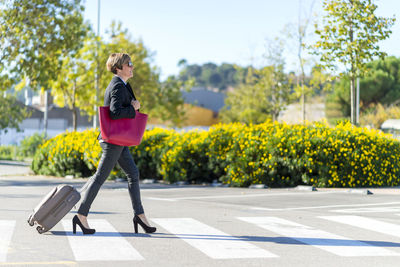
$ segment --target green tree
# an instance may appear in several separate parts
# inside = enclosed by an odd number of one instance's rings
[[[237,67],[234,66],[236,65],[225,63],[223,63],[223,64],[219,66],[219,72],[222,78],[220,89],[223,90],[227,89],[228,86],[232,86],[233,87],[237,84],[236,80],[237,72]]]
[[[241,68],[235,65],[226,63],[222,63],[221,65],[217,65],[213,63],[206,63],[202,65],[192,64],[194,65],[188,65],[185,59],[179,61],[178,65],[182,68],[178,77],[178,79],[182,81],[186,81],[190,79],[194,79],[194,86],[201,86],[209,88],[217,88],[221,91],[226,90],[230,86],[234,87],[236,86],[245,80],[246,75],[240,75],[239,76],[239,70],[248,70],[245,68]],[[243,71],[240,73],[243,74]]]
[[[295,90],[301,101],[302,115],[302,119],[304,123],[306,119],[306,97],[313,92],[310,87],[306,83],[306,75],[305,70],[306,64],[310,61],[305,58],[305,55],[309,46],[306,45],[307,36],[309,35],[308,30],[307,30],[310,23],[311,18],[311,14],[315,1],[315,0],[311,4],[309,12],[302,17],[303,7],[300,0],[299,3],[298,24],[289,24],[285,27],[285,31],[289,39],[293,42],[293,47],[290,51],[295,51],[298,53],[296,54],[298,61],[298,72],[299,74],[296,80],[296,85]]]
[[[221,121],[225,123],[235,122],[252,123],[260,123],[264,122],[269,118],[271,118],[271,107],[264,89],[260,84],[259,79],[256,75],[257,70],[249,66],[245,82],[237,87],[234,91],[227,93],[227,97],[225,99],[225,105],[220,112]]]
[[[15,97],[10,95],[4,96],[0,93],[0,131],[4,129],[6,133],[8,128],[14,128],[20,131],[19,125],[25,118],[29,116],[29,112],[22,104],[17,101]]]
[[[180,67],[186,67],[187,65],[187,60],[186,59],[183,59],[179,60],[179,61],[177,65]]]
[[[63,66],[62,58],[71,56],[82,46],[82,42],[88,30],[88,26],[83,19],[83,13],[84,7],[81,5],[80,0],[62,0],[58,1],[50,0],[0,0],[0,31],[1,35],[0,42],[0,82],[1,90],[7,90],[10,85],[22,81],[22,83],[29,82],[30,87],[34,89],[39,89],[47,93],[52,81],[56,80]],[[45,133],[47,129],[47,104],[46,102],[45,117]]]
[[[391,31],[389,30],[395,21],[395,18],[388,18],[380,17],[375,14],[377,7],[371,0],[324,0],[323,4],[324,14],[321,27],[316,24],[316,28],[315,32],[319,37],[319,41],[313,46],[315,49],[314,53],[320,56],[321,65],[332,70],[339,65],[343,66],[350,79],[351,121],[355,125],[356,115],[355,78],[364,74],[366,70],[366,63],[377,56],[384,57],[385,53],[379,51],[378,42],[389,37]]]
[[[93,94],[97,94],[93,85],[95,80],[94,69],[90,67],[89,62],[93,61],[93,51],[96,40],[92,37],[86,40],[84,47],[79,50],[76,54],[62,58],[62,68],[60,71],[57,79],[51,82],[51,93],[54,98],[54,103],[61,107],[67,107],[72,113],[73,129],[77,130],[77,116],[79,109],[87,110],[91,108],[88,105],[93,98]]]
[[[186,114],[184,108],[184,100],[182,95],[182,91],[189,91],[193,87],[194,83],[193,79],[188,80],[184,82],[178,79],[174,76],[169,76],[164,82],[160,83],[158,88],[158,92],[156,96],[158,104],[154,106],[153,110],[153,114],[163,122],[170,122],[174,126],[181,126]]]
[[[78,108],[90,116],[97,112],[97,107],[103,105],[103,96],[108,85],[114,74],[107,71],[105,63],[111,53],[122,52],[127,53],[131,56],[134,67],[134,71],[133,78],[128,80],[134,91],[135,95],[141,103],[141,112],[145,112],[151,117],[159,118],[163,121],[168,121],[176,125],[180,123],[184,117],[183,106],[183,98],[180,90],[192,84],[190,79],[185,82],[179,81],[169,78],[163,84],[159,80],[159,73],[156,67],[151,67],[152,55],[146,48],[141,40],[136,41],[132,41],[128,30],[122,28],[120,23],[112,22],[110,29],[110,38],[97,40],[92,33],[89,35],[83,47],[73,57],[63,58],[63,69],[60,73],[59,77],[56,81],[52,83],[53,88],[52,93],[57,104],[61,106],[67,106],[73,113],[75,119]],[[100,92],[98,100],[96,100],[96,90],[94,84],[97,65],[96,60],[96,52],[97,42],[100,42],[99,56],[100,67],[98,71],[99,85]]]
[[[268,42],[266,47],[267,49],[265,57],[271,65],[258,69],[251,67],[248,68],[245,82],[232,92],[228,93],[225,102],[225,106],[222,110],[220,119],[224,122],[230,122],[259,123],[264,122],[268,117],[274,121],[277,120],[280,113],[293,100],[292,89],[292,82],[284,72],[284,61],[282,56],[283,52],[283,41],[277,38]],[[242,76],[244,72],[240,72]]]
[[[33,135],[25,137],[20,143],[19,149],[18,150],[18,154],[24,158],[30,157],[28,158],[33,158],[35,154],[40,145],[44,144],[47,140],[44,135],[45,134],[34,133]]]
[[[100,54],[100,61],[105,63],[109,55],[116,52],[124,52],[131,55],[134,67],[134,73],[132,78],[128,80],[134,91],[135,95],[141,103],[141,112],[149,113],[149,117],[159,118],[163,121],[169,121],[178,123],[184,116],[182,112],[183,98],[180,89],[180,85],[184,86],[185,83],[180,84],[168,79],[165,83],[160,83],[159,72],[157,68],[151,66],[152,58],[152,53],[148,51],[141,40],[136,41],[132,41],[130,35],[126,29],[122,30],[122,24],[114,22],[111,26],[111,41],[103,45]],[[100,73],[100,81],[101,95],[104,95],[105,90],[113,74],[107,71],[105,66]],[[98,105],[102,105],[102,96],[101,101]]]
[[[387,57],[383,60],[379,59],[366,64],[366,74],[360,78],[360,102],[361,112],[374,112],[376,111],[367,110],[380,103],[385,106],[398,105],[400,102],[400,58],[393,57]],[[347,75],[343,75],[340,80],[340,81],[335,84],[333,93],[330,97],[330,101],[336,104],[342,112],[344,116],[348,116],[350,113],[350,99],[347,88],[349,87],[350,81],[350,77]]]
[[[312,90],[311,94],[319,94],[322,92],[331,92],[335,81],[336,77],[332,76],[328,73],[326,73],[324,69],[319,66],[314,66],[311,71],[311,76],[307,84],[308,87],[313,89]]]
[[[62,62],[64,67],[62,73],[53,84],[52,94],[59,105],[64,106],[68,106],[71,110],[78,108],[91,117],[97,111],[97,107],[103,105],[103,97],[108,84],[114,75],[106,69],[106,62],[110,54],[121,52],[127,53],[131,56],[134,67],[134,77],[128,81],[132,87],[137,98],[141,101],[142,107],[141,111],[151,111],[155,103],[154,97],[157,93],[159,74],[150,65],[151,56],[141,41],[133,42],[127,30],[122,28],[120,23],[113,22],[110,28],[110,37],[107,42],[103,39],[97,40],[94,34],[90,34],[86,40],[83,47],[73,56],[64,58]],[[98,100],[96,97],[97,93],[94,85],[96,68],[97,68],[96,53],[97,42],[100,43],[98,58],[100,65],[98,72],[99,86],[100,91]]]
[[[376,104],[380,103],[384,105],[396,105],[400,103],[400,58],[392,57],[387,57],[383,60],[376,60],[372,62],[367,65],[368,74],[363,77],[360,81],[360,88],[362,88],[360,93],[360,97],[363,103],[363,106],[368,107],[372,103]]]
[[[221,112],[221,120],[228,123],[231,122],[258,123],[264,122],[268,119],[277,120],[280,113],[292,100],[290,82],[288,77],[283,71],[283,65],[276,66],[272,65],[260,69],[256,69],[249,67],[245,83],[242,84],[233,91],[228,93],[225,102],[225,106]]]
[[[76,50],[82,45],[82,41],[87,31],[87,27],[84,22],[83,17],[84,6],[80,4],[80,0],[62,0],[58,1],[46,0],[0,0],[0,30],[1,34],[0,43],[0,80],[2,83],[1,90],[6,90],[11,83],[10,81],[17,82],[27,77],[31,87],[36,89],[38,85],[45,89],[49,88],[49,83],[56,79],[62,67],[62,62],[60,58]]]
[[[290,78],[290,76],[284,73],[284,66],[285,62],[283,57],[284,45],[284,41],[278,37],[273,40],[269,40],[266,46],[266,52],[265,56],[270,65],[269,67],[263,69],[263,72],[259,75],[264,78],[261,81],[261,86],[267,89],[267,95],[270,103],[272,107],[271,112],[272,120],[274,121],[278,119],[280,112],[284,110],[286,106],[292,102],[293,100],[292,88],[293,82]]]
[[[184,67],[180,72],[179,77],[180,80],[185,81],[189,80],[190,79],[195,79],[196,83],[196,85],[200,85],[201,75],[202,71],[202,67],[196,64],[192,65],[187,65],[187,61],[185,59],[185,63],[184,65],[180,65]]]
[[[213,75],[218,73],[217,70],[217,65],[213,63],[209,62],[210,63],[203,64],[202,69],[200,80],[200,82],[203,86],[210,87],[214,87],[215,84],[212,83],[212,77]]]

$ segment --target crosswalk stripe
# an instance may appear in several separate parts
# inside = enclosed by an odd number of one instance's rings
[[[240,220],[254,224],[269,231],[294,239],[301,242],[321,249],[340,256],[400,256],[399,254],[384,248],[373,246],[367,243],[351,239],[307,226],[287,220],[276,217],[238,217]]]
[[[198,249],[213,259],[223,259],[246,258],[261,258],[278,257],[278,256],[241,239],[227,234],[219,230],[209,226],[191,218],[156,218],[158,219],[151,219],[157,224],[164,228],[169,232],[175,235],[192,246]]]
[[[16,223],[14,220],[0,220],[0,262],[6,262],[9,246]]]
[[[353,213],[351,214],[358,213],[373,213],[377,212],[382,213],[393,213],[398,212],[400,211],[400,207],[366,207],[362,208],[353,208],[345,209],[331,210],[331,212],[346,213]]]
[[[62,225],[67,232],[67,236],[76,261],[111,261],[144,260],[144,259],[135,248],[134,249],[127,240],[120,235],[112,225],[105,220],[101,219],[96,220],[90,220],[90,226],[96,229],[96,233],[93,235],[83,235],[78,226],[76,236],[72,232],[72,225],[71,220],[62,220]]]
[[[348,215],[343,215],[339,216],[318,216],[320,218],[336,222],[354,226],[365,229],[385,234],[393,236],[400,237],[400,225],[385,222],[373,219],[360,216]]]
[[[70,266],[77,265],[77,263],[73,261],[55,261],[51,262],[42,261],[38,262],[12,262],[0,263],[0,266],[4,265],[5,266],[11,266],[15,265],[20,266],[26,266],[39,265],[43,266],[44,265],[49,265],[53,266],[57,265]]]

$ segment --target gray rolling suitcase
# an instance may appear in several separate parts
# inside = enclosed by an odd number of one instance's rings
[[[28,220],[29,225],[32,226],[36,223],[38,225],[36,229],[40,234],[48,231],[58,223],[74,206],[80,199],[81,197],[80,193],[73,186],[63,184],[56,187],[51,190],[34,209]]]

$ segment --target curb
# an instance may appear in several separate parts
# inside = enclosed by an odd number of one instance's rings
[[[0,160],[0,165],[4,165],[17,166],[23,166],[27,167],[31,165],[31,164],[26,162],[12,161],[4,160]]]

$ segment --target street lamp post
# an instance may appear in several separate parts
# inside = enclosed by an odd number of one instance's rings
[[[358,76],[357,78],[356,95],[356,125],[359,125],[359,119],[360,103],[360,86],[359,82],[360,78]]]
[[[97,41],[96,54],[96,63],[95,82],[95,86],[96,90],[95,101],[96,102],[94,106],[95,115],[93,117],[93,128],[96,128],[97,126],[98,119],[97,116],[97,104],[99,97],[99,58],[98,60],[99,54],[99,48],[100,44],[99,40],[100,36],[100,0],[98,0],[98,11],[97,30],[97,36],[96,43]]]

